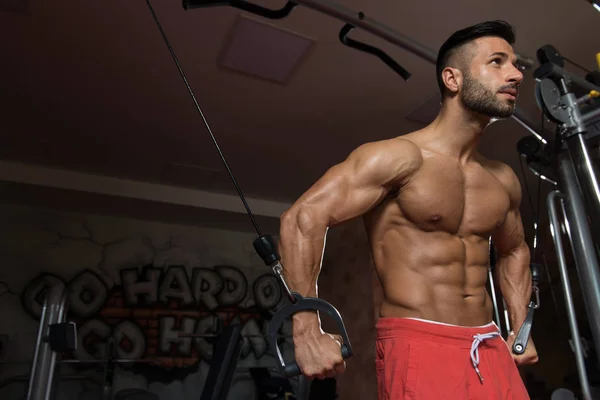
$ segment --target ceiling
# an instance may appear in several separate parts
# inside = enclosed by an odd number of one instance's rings
[[[235,193],[228,177],[144,0],[89,2],[24,0],[0,0],[0,36],[2,40],[0,51],[0,159],[226,193]],[[424,126],[405,117],[437,94],[434,65],[359,29],[350,36],[381,48],[414,75],[406,82],[378,59],[342,45],[337,38],[343,22],[299,5],[287,19],[265,22],[313,39],[316,45],[287,83],[279,84],[222,69],[216,63],[237,17],[244,12],[226,6],[184,11],[181,1],[151,0],[203,110],[241,187],[248,196],[291,203],[332,165],[343,160],[350,151],[362,143],[401,135]],[[337,0],[343,5],[366,15],[436,51],[449,34],[468,25],[490,19],[505,19],[517,28],[517,52],[534,58],[537,48],[552,43],[563,55],[587,68],[594,69],[600,31],[600,15],[585,0],[540,0],[516,1],[466,0],[423,2]],[[482,153],[510,164],[522,179],[515,142],[529,133],[512,119],[493,124],[481,142]],[[535,103],[533,78],[528,70],[520,99],[520,107],[534,122],[541,119],[540,113]],[[280,9],[285,1],[257,1],[261,5]],[[522,208],[527,227],[531,225],[531,215],[525,200]],[[535,184],[535,178],[527,172],[530,186]]]

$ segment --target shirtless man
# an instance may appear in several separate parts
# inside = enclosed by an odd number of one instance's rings
[[[536,350],[530,338],[524,355],[516,356],[509,349],[516,337],[513,333],[504,341],[492,319],[492,303],[486,289],[490,236],[495,241],[498,257],[496,271],[500,287],[508,308],[512,328],[517,333],[525,319],[531,294],[530,254],[524,236],[520,214],[521,190],[518,178],[508,165],[487,159],[477,152],[477,145],[485,129],[493,119],[508,118],[514,112],[518,88],[523,79],[513,49],[514,31],[503,21],[490,21],[455,32],[441,47],[436,70],[442,98],[441,112],[433,122],[421,130],[387,140],[364,144],[352,152],[345,161],[331,168],[281,217],[280,250],[285,277],[291,289],[305,296],[316,297],[327,228],[362,215],[368,233],[374,264],[384,290],[384,298],[377,327],[377,371],[379,399],[529,399],[516,366],[538,362]],[[296,359],[304,375],[314,378],[331,377],[345,370],[338,337],[322,332],[317,312],[304,312],[293,315],[293,331]]]

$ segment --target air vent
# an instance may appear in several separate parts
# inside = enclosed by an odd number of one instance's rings
[[[314,44],[314,40],[296,33],[256,20],[244,15],[239,15],[236,19],[217,65],[221,67],[252,76],[284,84],[288,82],[300,65],[308,56]]]

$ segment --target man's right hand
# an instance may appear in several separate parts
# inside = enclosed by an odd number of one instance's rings
[[[319,329],[312,331],[294,335],[295,359],[303,374],[310,379],[314,378],[321,379],[330,378],[345,371],[346,365],[341,352],[342,338],[338,335],[333,335],[325,333]]]
[[[523,354],[519,355],[514,354],[512,351],[513,346],[516,339],[516,336],[512,331],[507,338],[506,343],[513,358],[518,366],[533,364],[537,363],[539,360],[538,354],[532,339],[530,337],[526,346],[526,350]]]

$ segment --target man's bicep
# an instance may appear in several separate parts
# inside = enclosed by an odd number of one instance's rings
[[[520,210],[522,198],[522,192],[520,182],[513,170],[506,165],[503,165],[503,170],[499,177],[505,186],[510,202],[509,210],[504,221],[497,231],[492,236],[496,248],[500,254],[507,254],[521,247],[525,244],[525,237]]]
[[[384,199],[391,189],[401,181],[403,176],[415,165],[414,158],[416,153],[400,148],[398,152],[391,153],[389,147],[376,144],[362,146],[351,154],[345,161],[330,168],[298,201],[293,208],[311,218],[317,218],[328,226],[345,221],[366,213]]]
[[[321,206],[328,219],[328,225],[334,225],[351,219],[366,213],[378,204],[386,197],[389,192],[390,188],[386,183],[379,180],[371,174],[358,172],[351,166],[343,165],[335,172],[340,174],[333,179],[333,184],[329,191],[328,201],[325,201]]]
[[[329,226],[348,220],[367,212],[384,198],[387,193],[386,187],[379,182],[368,172],[357,170],[351,162],[346,161],[331,168],[303,195],[294,208],[312,219],[317,218],[321,222]]]
[[[525,243],[524,231],[521,217],[519,209],[517,208],[509,211],[503,223],[492,237],[495,246],[500,256],[508,254],[520,247]]]

